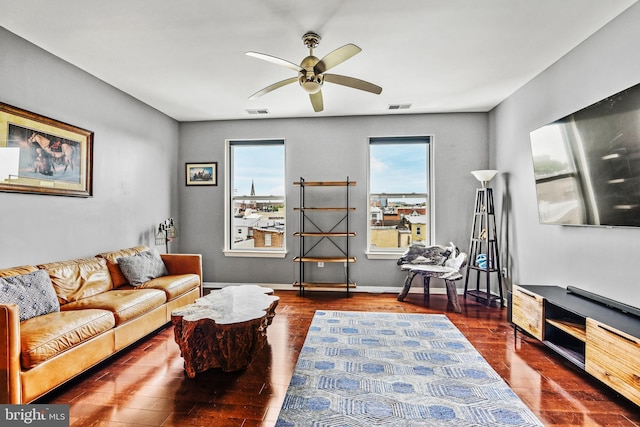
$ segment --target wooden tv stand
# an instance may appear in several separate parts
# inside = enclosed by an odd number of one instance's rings
[[[569,287],[567,289],[557,286],[514,285],[512,295],[512,319],[515,335],[520,330],[539,340],[554,351],[636,404],[640,406],[640,310],[577,288]]]

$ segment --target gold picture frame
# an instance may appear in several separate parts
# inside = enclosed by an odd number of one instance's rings
[[[84,197],[93,197],[92,165],[93,161],[93,132],[6,104],[0,103],[0,191],[7,192]]]
[[[205,163],[186,163],[185,168],[186,186],[217,186],[217,162],[207,162]]]

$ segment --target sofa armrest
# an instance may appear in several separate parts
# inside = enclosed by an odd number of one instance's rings
[[[197,274],[200,279],[200,287],[202,287],[203,274],[202,273],[202,256],[199,254],[160,254],[163,261],[170,275],[187,274]]]
[[[20,375],[20,323],[19,310],[17,304],[0,304],[0,404],[21,404]]]

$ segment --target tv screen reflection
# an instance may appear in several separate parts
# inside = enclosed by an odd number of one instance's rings
[[[536,130],[530,133],[539,218],[541,223],[550,224],[612,226],[640,226],[640,85],[636,85]]]

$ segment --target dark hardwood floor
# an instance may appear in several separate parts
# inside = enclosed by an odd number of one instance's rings
[[[315,310],[387,311],[396,312],[445,313],[546,426],[640,426],[640,409],[585,374],[576,370],[535,340],[519,334],[515,343],[513,330],[506,320],[506,309],[489,308],[470,299],[462,302],[463,312],[459,314],[453,312],[444,295],[433,295],[427,300],[420,294],[410,294],[401,304],[394,294],[375,294],[357,293],[348,298],[342,293],[308,292],[302,298],[294,291],[277,291],[280,301],[273,323],[268,329],[268,345],[246,371],[231,374],[211,369],[191,380],[183,374],[183,362],[173,338],[173,327],[167,327],[43,398],[36,403],[70,403],[71,426],[186,426],[245,427],[274,425],[309,325]]]

